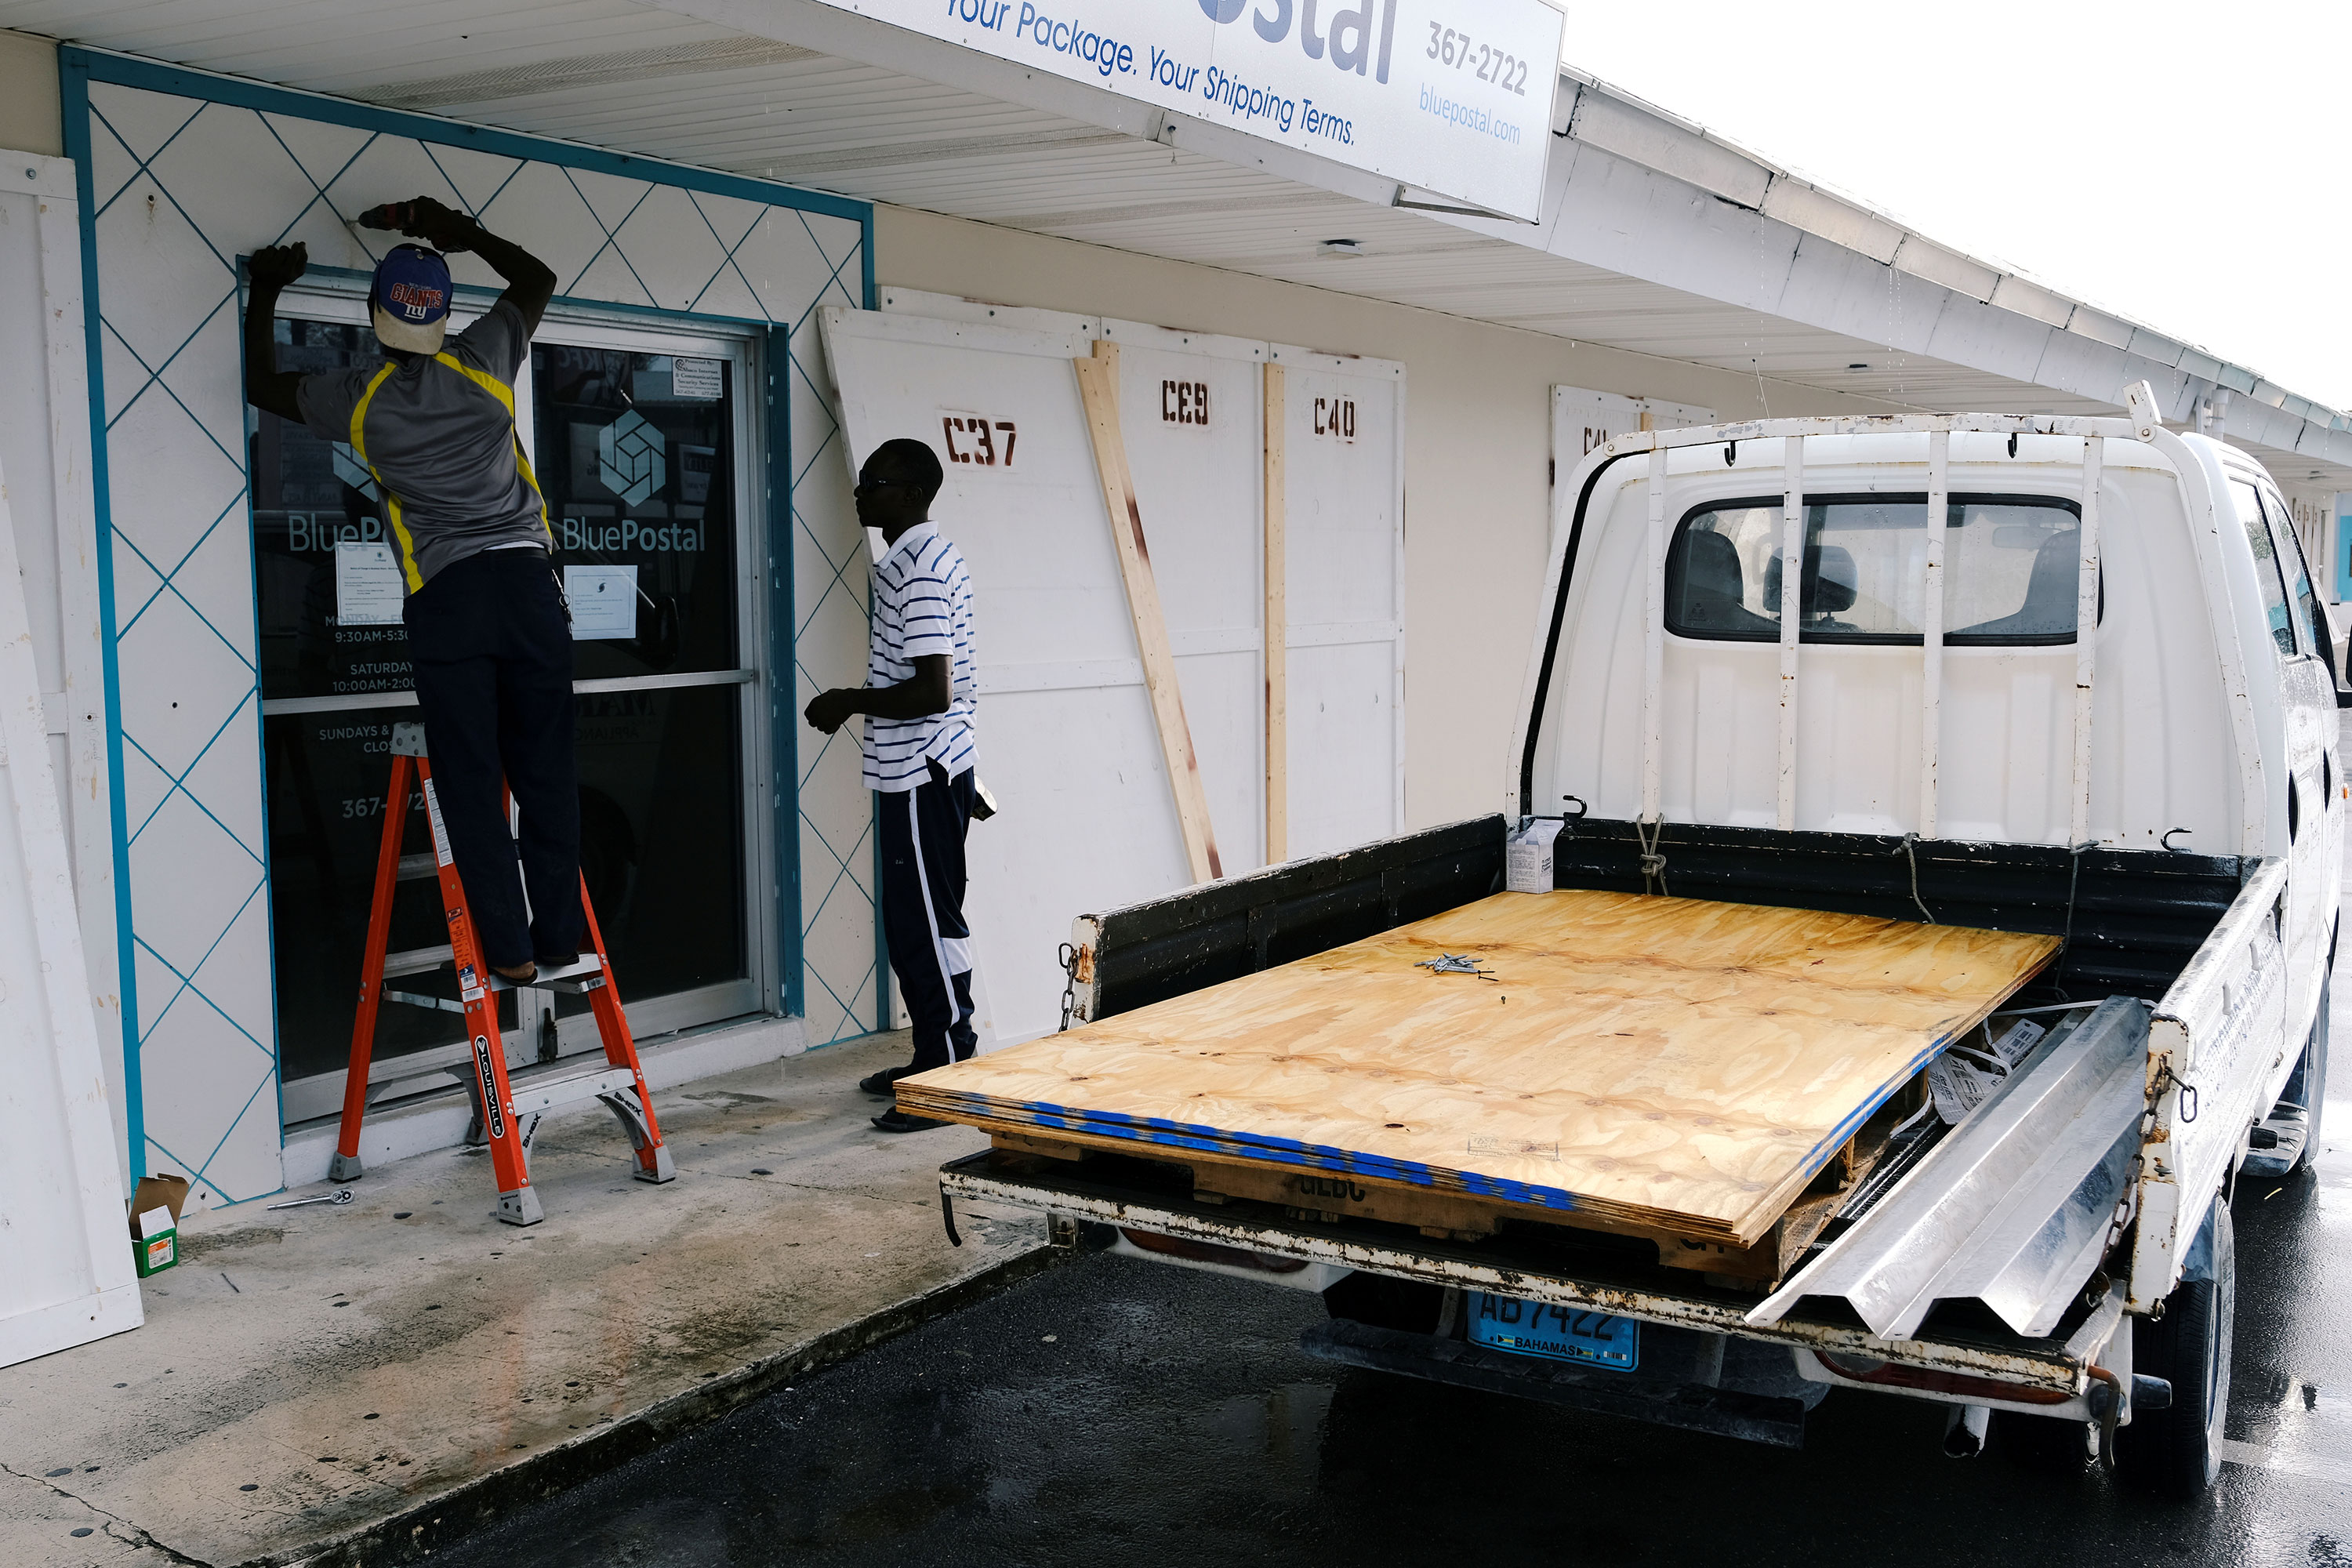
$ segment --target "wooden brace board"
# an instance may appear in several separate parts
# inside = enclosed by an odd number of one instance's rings
[[[1081,1133],[1249,1162],[1312,1169],[1581,1215],[1583,1223],[1754,1247],[1881,1103],[2025,982],[2055,952],[2057,939],[1801,910],[1570,889],[1540,895],[1502,893],[1354,944],[898,1083],[898,1103],[908,1111],[1050,1139]],[[1493,979],[1416,967],[1442,953],[1473,955]]]
[[[1212,881],[1223,874],[1165,622],[1145,540],[1139,507],[1126,455],[1117,389],[1117,344],[1098,340],[1092,358],[1074,361],[1121,572],[1132,615],[1139,652],[1171,782],[1190,868],[1195,883]]]

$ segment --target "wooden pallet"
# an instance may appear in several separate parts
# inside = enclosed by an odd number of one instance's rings
[[[1666,1231],[1588,1220],[1588,1216],[1315,1171],[1192,1155],[1173,1159],[1176,1152],[1085,1134],[1053,1139],[1011,1131],[993,1131],[992,1148],[1014,1169],[1034,1170],[1055,1163],[1081,1163],[1108,1155],[1144,1158],[1188,1172],[1194,1201],[1221,1205],[1235,1202],[1277,1205],[1286,1219],[1328,1225],[1368,1221],[1410,1226],[1424,1236],[1465,1242],[1482,1242],[1508,1227],[1536,1225],[1643,1239],[1654,1244],[1660,1265],[1705,1274],[1718,1282],[1768,1291],[1787,1276],[1882,1152],[1891,1116],[1881,1115],[1830,1163],[1758,1244],[1743,1248],[1697,1240]]]
[[[1363,942],[898,1083],[898,1104],[909,1111],[1045,1141],[1152,1146],[1150,1157],[1339,1177],[1367,1191],[1397,1189],[1546,1210],[1569,1223],[1744,1253],[1778,1236],[1783,1216],[1881,1104],[2049,960],[2056,939],[1801,910],[1587,891],[1497,895]],[[1442,953],[1472,954],[1494,979],[1415,967]]]

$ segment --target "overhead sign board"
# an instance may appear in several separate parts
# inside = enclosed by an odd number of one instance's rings
[[[1548,0],[824,0],[842,9],[1353,166],[1474,207],[1531,221],[1538,217],[1565,18]]]

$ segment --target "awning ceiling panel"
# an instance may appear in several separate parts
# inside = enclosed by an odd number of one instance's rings
[[[2242,387],[2231,408],[2231,431],[2290,482],[2352,489],[2352,424],[2240,370],[1910,234],[1892,220],[1794,182],[1698,129],[1590,84],[1563,83],[1581,139],[1558,142],[1547,228],[1493,225],[1390,207],[1062,113],[628,0],[0,0],[0,26],[379,103],[779,180],[1074,240],[1266,277],[1759,377],[1765,388],[1816,388],[1881,402],[1890,409],[2086,412],[2114,407],[2103,394],[2153,366],[2180,416],[2206,381]],[[787,35],[810,7],[781,0],[745,26]],[[1744,258],[1749,280],[1717,289],[1705,271],[1708,254]],[[1330,255],[1322,240],[1357,239],[1362,255]]]

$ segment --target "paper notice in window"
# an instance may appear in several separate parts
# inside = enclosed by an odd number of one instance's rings
[[[338,624],[342,626],[401,625],[404,594],[401,572],[390,545],[379,542],[337,542],[335,548],[335,581]]]
[[[721,362],[718,360],[678,357],[674,359],[672,370],[672,392],[677,399],[716,400],[722,396],[723,390]]]
[[[636,634],[636,567],[633,565],[604,566],[565,565],[564,584],[572,616],[574,640],[614,640],[634,638]]]

